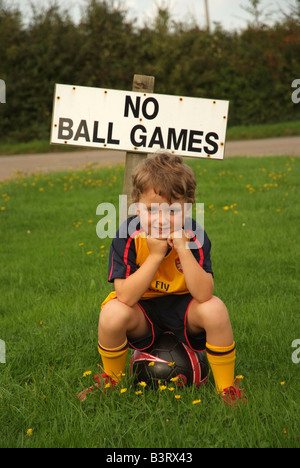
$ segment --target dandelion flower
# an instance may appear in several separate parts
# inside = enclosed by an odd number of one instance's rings
[[[241,380],[245,378],[244,377],[243,375],[237,375],[236,378],[237,379]]]
[[[159,388],[162,392],[163,391],[167,388],[166,385],[160,385]]]
[[[149,362],[148,366],[151,367],[153,367],[155,363],[154,362],[154,361],[150,362]]]
[[[179,378],[178,376],[175,377],[170,379],[171,382],[177,382]]]
[[[87,255],[90,255],[94,252],[91,251],[86,252]]]
[[[199,399],[197,400],[195,400],[191,403],[194,405],[198,404],[202,401]]]
[[[224,211],[228,211],[229,209],[229,207],[228,206],[224,206],[223,209]]]
[[[30,436],[32,436],[33,432],[33,429],[31,428],[30,427],[27,431],[27,435]]]
[[[83,374],[84,378],[85,377],[91,374],[93,372],[91,371],[85,371]]]
[[[174,391],[176,389],[173,387],[169,387],[168,390],[170,391]]]
[[[279,383],[281,384],[279,385],[284,386],[285,385],[285,381],[283,381]]]
[[[138,383],[140,384],[139,385],[144,388],[147,386],[146,382],[142,381]]]
[[[134,393],[137,395],[139,395],[143,393],[141,390],[139,390]]]
[[[176,394],[175,397],[175,399],[179,400],[181,397],[180,395]]]
[[[125,393],[127,390],[127,388],[122,388],[120,391],[121,394]]]

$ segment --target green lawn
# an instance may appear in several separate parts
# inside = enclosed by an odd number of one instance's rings
[[[300,338],[299,315],[299,197],[300,159],[282,158],[235,158],[222,161],[188,160],[198,179],[198,202],[205,202],[205,228],[212,242],[212,256],[215,279],[215,292],[226,304],[230,312],[237,345],[236,373],[245,376],[241,383],[246,389],[248,404],[235,409],[226,407],[216,394],[211,376],[207,385],[199,389],[189,388],[178,390],[153,391],[147,388],[137,395],[128,371],[123,384],[124,392],[117,391],[99,392],[82,403],[76,399],[77,393],[91,384],[93,375],[98,372],[97,329],[100,304],[111,288],[107,281],[107,267],[110,239],[99,239],[96,234],[98,203],[111,201],[118,206],[118,196],[122,191],[123,167],[97,169],[89,168],[81,172],[21,177],[0,183],[0,255],[1,261],[0,284],[0,339],[6,342],[6,364],[0,364],[0,447],[100,447],[105,448],[300,447],[300,430],[299,365],[292,361],[292,341]]]

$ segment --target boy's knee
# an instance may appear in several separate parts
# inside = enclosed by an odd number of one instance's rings
[[[196,318],[196,320],[203,324],[203,328],[206,328],[207,325],[220,327],[224,326],[230,322],[228,311],[224,303],[218,297],[214,296],[211,299],[203,303],[197,303],[196,307],[194,319]]]
[[[208,307],[215,311],[216,313],[223,314],[227,315],[228,313],[227,308],[223,301],[217,297],[215,296],[214,296],[208,301]]]
[[[100,313],[99,324],[100,327],[111,328],[123,328],[130,318],[132,314],[132,309],[118,300],[119,299],[115,299],[108,302],[102,309]]]
[[[216,328],[222,328],[226,327],[230,324],[230,320],[228,311],[226,305],[219,298],[214,296],[209,302],[209,304],[207,304],[208,309],[206,313],[207,313],[207,319],[210,320],[211,325],[212,325]]]

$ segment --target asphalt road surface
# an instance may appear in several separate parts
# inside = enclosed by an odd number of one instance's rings
[[[73,170],[83,169],[88,165],[92,163],[99,167],[120,164],[125,164],[125,152],[105,150],[83,150],[81,151],[50,153],[43,154],[0,156],[0,180],[2,180],[16,176],[20,173],[26,174]],[[244,157],[283,156],[300,157],[300,137],[283,137],[279,138],[240,141],[234,142],[227,142],[225,150],[225,158],[241,156]]]

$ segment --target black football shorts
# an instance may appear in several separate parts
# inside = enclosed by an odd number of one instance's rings
[[[185,294],[181,295],[168,295],[139,301],[138,304],[144,313],[146,318],[149,322],[151,327],[151,334],[135,341],[128,341],[131,348],[136,349],[140,351],[149,348],[164,332],[169,331],[173,332],[177,337],[181,341],[195,351],[200,352],[206,350],[206,335],[205,331],[198,335],[188,335],[186,327],[188,310],[193,300],[192,294]]]

